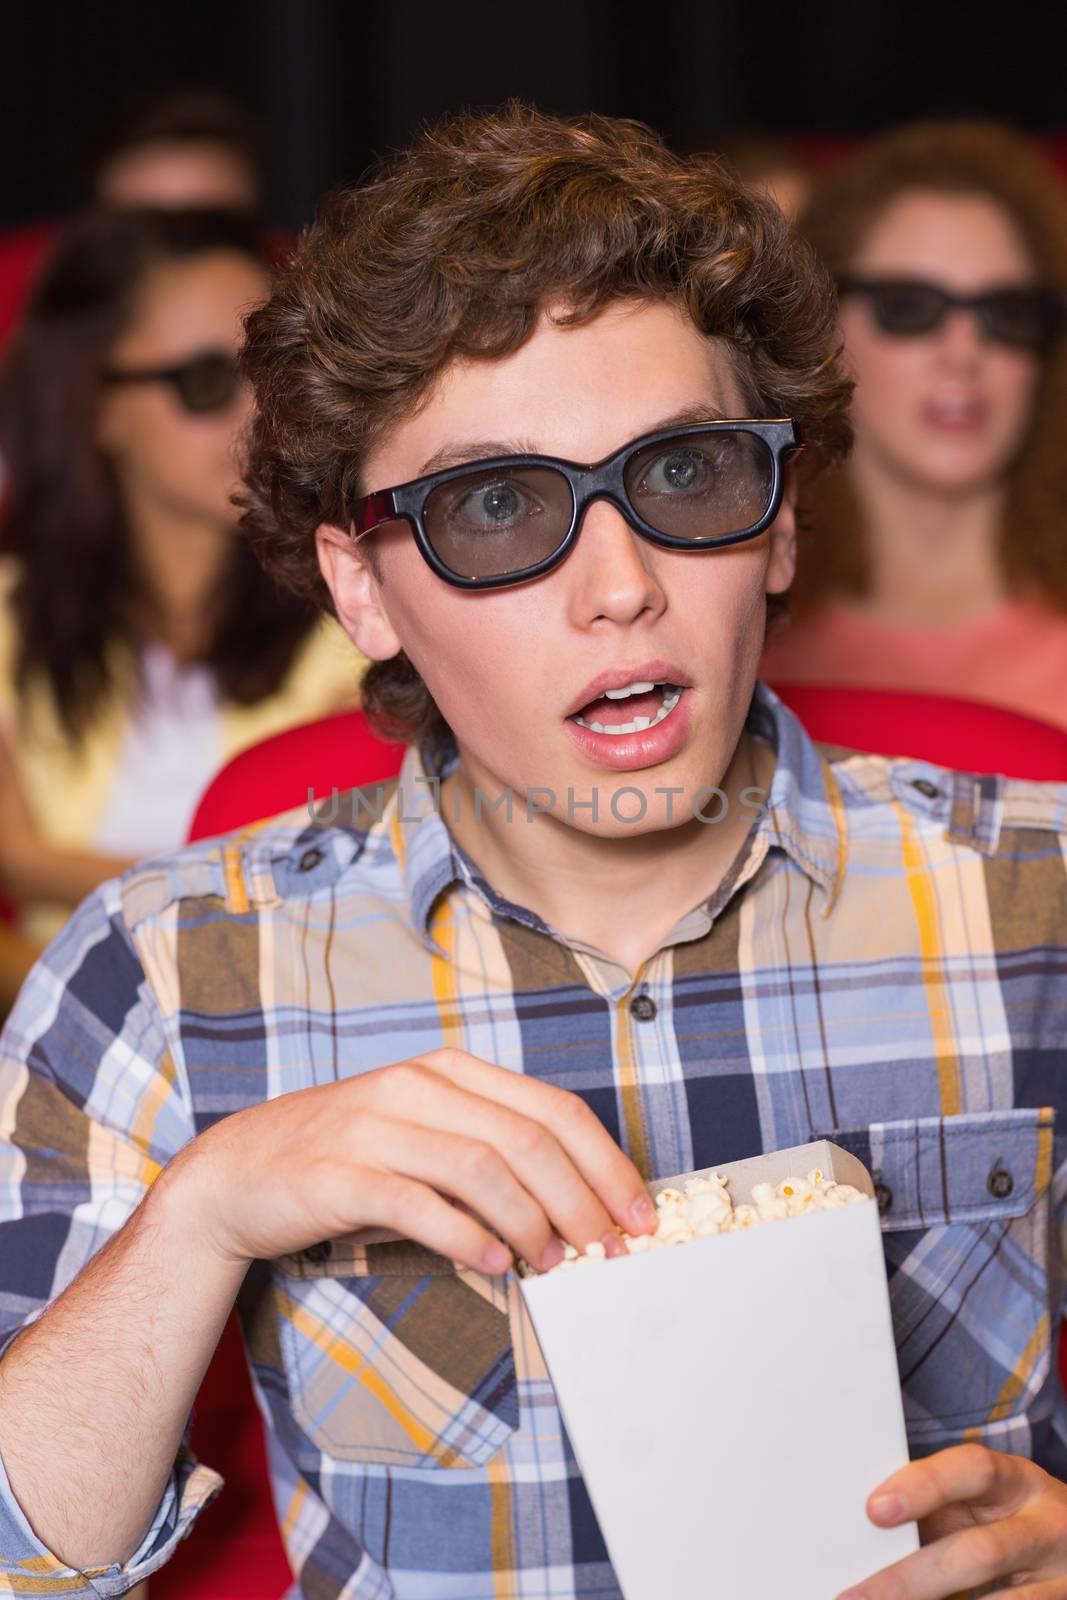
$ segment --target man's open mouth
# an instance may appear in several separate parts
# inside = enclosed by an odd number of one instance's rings
[[[609,691],[591,701],[569,720],[600,734],[620,736],[641,732],[657,725],[668,717],[680,701],[683,689],[675,683],[640,681]]]

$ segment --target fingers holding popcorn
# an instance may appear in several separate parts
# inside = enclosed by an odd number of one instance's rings
[[[999,1588],[988,1593],[987,1600],[1064,1600],[1067,1595],[1067,1580],[1060,1578],[1019,1585],[1014,1583],[1008,1588]]]
[[[561,1187],[554,1209],[569,1220],[560,1230],[565,1239],[582,1246],[617,1227],[639,1234],[655,1227],[655,1212],[639,1172],[590,1108],[577,1095],[520,1073],[510,1072],[457,1049],[430,1052],[420,1060],[425,1067],[460,1088],[512,1112],[526,1124],[538,1126],[553,1141],[552,1152],[561,1151],[565,1159],[554,1172]],[[526,1126],[517,1142],[528,1146],[529,1166],[541,1159],[534,1128]],[[554,1190],[545,1183],[545,1197],[554,1197]],[[595,1197],[595,1210],[590,1210],[589,1196]]]
[[[873,1492],[868,1503],[872,1519],[886,1525],[904,1520],[921,1521],[953,1505],[966,1505],[974,1521],[991,1521],[1016,1511],[1048,1476],[1031,1461],[972,1443],[946,1449],[902,1467]],[[889,1503],[894,1499],[900,1503],[896,1508]]]
[[[1020,1571],[1019,1550],[1030,1545],[1029,1535],[1013,1527],[1014,1518],[1003,1522],[973,1527],[939,1540],[868,1578],[858,1587],[838,1596],[838,1600],[954,1600],[963,1590],[968,1592],[999,1578],[1007,1578]]]
[[[487,1247],[494,1233],[511,1247],[530,1252],[540,1262],[556,1240],[555,1230],[545,1211],[501,1153],[488,1140],[371,1114],[365,1119],[360,1135],[365,1164],[427,1186],[439,1195],[461,1202],[478,1228],[478,1256]],[[425,1243],[405,1204],[381,1224]],[[465,1264],[480,1265],[463,1257]],[[558,1249],[551,1252],[552,1260],[558,1256]]]
[[[626,1253],[637,1254],[668,1247],[712,1234],[742,1231],[760,1223],[785,1220],[815,1210],[827,1210],[869,1199],[856,1188],[827,1179],[817,1168],[805,1178],[786,1178],[776,1185],[763,1183],[753,1186],[751,1202],[734,1205],[728,1190],[729,1180],[714,1172],[687,1177],[682,1190],[671,1187],[660,1188],[655,1197],[656,1226],[652,1234],[633,1236],[623,1231],[621,1238]],[[599,1244],[589,1245],[584,1252],[570,1252],[553,1270],[567,1270],[612,1253]]]
[[[270,1259],[370,1225],[386,1228],[483,1270],[506,1271],[512,1249],[520,1249],[545,1268],[564,1254],[561,1239],[578,1247],[604,1240],[606,1251],[623,1251],[617,1230],[622,1220],[636,1233],[655,1224],[654,1210],[639,1173],[593,1114],[573,1095],[449,1048],[276,1097],[222,1119],[187,1145],[167,1179],[185,1188],[207,1241],[227,1263]],[[460,1226],[448,1224],[449,1199],[459,1200],[475,1215]],[[499,1232],[510,1249],[493,1248],[492,1231]],[[391,1197],[389,1215],[383,1215],[383,1196]],[[430,1217],[433,1238],[422,1230]],[[429,1204],[435,1190],[441,1206]]]
[[[400,1218],[406,1236],[450,1260],[491,1275],[507,1272],[512,1263],[511,1251],[481,1223],[461,1207],[453,1204],[425,1182],[395,1173],[369,1168],[355,1176],[364,1180],[367,1198],[361,1209],[360,1226],[400,1231]]]
[[[1013,1597],[1032,1591],[1043,1600],[1067,1600],[1067,1487],[1029,1460],[971,1444],[954,1447],[904,1467],[880,1485],[867,1502],[870,1519],[885,1527],[916,1519],[926,1542],[920,1551],[872,1576],[838,1600],[948,1600],[956,1594],[1004,1578]]]

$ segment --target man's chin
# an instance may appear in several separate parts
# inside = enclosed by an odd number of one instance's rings
[[[532,822],[540,815],[595,840],[615,840],[676,833],[679,829],[697,826],[714,827],[731,813],[731,802],[722,782],[716,783],[706,770],[695,778],[666,768],[653,773],[645,771],[605,773],[590,782],[587,775],[568,774],[543,785],[530,784],[515,794],[515,815]]]
[[[734,751],[714,748],[723,741],[698,738],[688,719],[678,725],[684,730],[683,746],[673,758],[649,760],[647,765],[625,765],[634,755],[634,742],[647,734],[620,736],[631,752],[618,765],[591,767],[579,739],[568,739],[570,749],[561,760],[558,746],[539,755],[528,747],[494,752],[492,767],[459,737],[462,772],[448,782],[448,804],[442,807],[447,820],[461,827],[473,824],[496,829],[518,823],[531,824],[543,819],[594,839],[615,840],[675,832],[686,827],[714,828],[732,813],[725,784]],[[612,736],[594,735],[600,747]],[[462,817],[453,814],[457,806],[462,808]]]

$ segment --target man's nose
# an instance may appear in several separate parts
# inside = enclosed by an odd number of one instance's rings
[[[577,543],[566,563],[572,583],[571,602],[576,620],[585,626],[602,618],[619,623],[632,622],[645,611],[661,609],[665,597],[650,560],[652,547],[634,531],[620,511],[608,501],[598,500],[586,509],[579,531]]]

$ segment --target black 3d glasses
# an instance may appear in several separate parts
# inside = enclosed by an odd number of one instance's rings
[[[794,421],[745,419],[699,423],[643,435],[592,467],[545,456],[518,455],[473,462],[437,472],[362,498],[353,509],[353,529],[358,540],[387,523],[406,521],[427,563],[446,583],[475,590],[512,584],[543,574],[562,562],[576,541],[586,509],[598,498],[611,502],[639,535],[664,548],[691,551],[718,548],[756,537],[773,521],[781,505],[785,460],[800,448],[800,429]]]
[[[1026,350],[1042,351],[1058,333],[1064,321],[1064,304],[1057,291],[1043,286],[992,289],[977,295],[960,295],[928,281],[906,278],[846,276],[838,281],[840,295],[861,295],[867,299],[880,331],[896,337],[918,337],[937,330],[951,309],[962,308],[974,313],[986,338]]]
[[[101,381],[109,385],[151,383],[165,383],[171,387],[185,411],[191,414],[204,414],[221,412],[231,406],[241,386],[242,378],[235,358],[228,351],[203,351],[178,364],[154,368],[106,369],[101,375]]]

